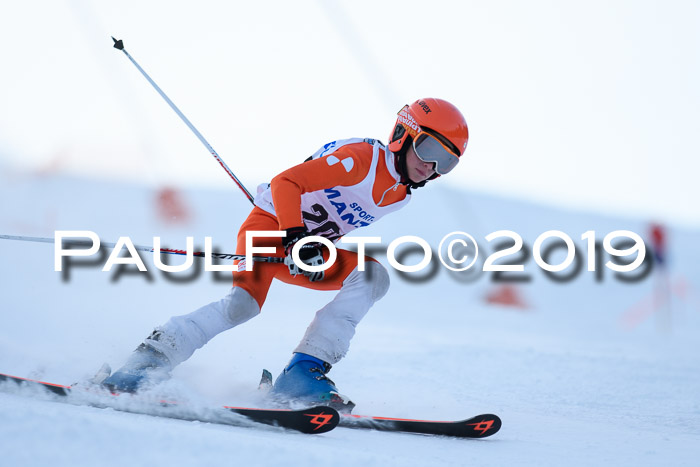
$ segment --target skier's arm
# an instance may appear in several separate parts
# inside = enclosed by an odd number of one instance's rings
[[[331,155],[302,163],[283,172],[272,179],[271,184],[272,197],[279,224],[280,230],[285,230],[295,227],[304,227],[301,211],[301,194],[339,186],[349,186],[361,182],[368,173],[371,162],[371,151],[368,158],[360,148],[351,147],[343,147]]]

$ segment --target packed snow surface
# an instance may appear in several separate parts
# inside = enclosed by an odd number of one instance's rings
[[[435,259],[428,270],[403,276],[392,270],[392,288],[360,324],[348,355],[329,375],[357,404],[355,413],[393,417],[453,420],[488,412],[500,414],[504,426],[498,434],[480,441],[342,429],[318,436],[165,419],[30,398],[21,394],[0,392],[0,447],[3,465],[354,465],[696,465],[700,456],[700,283],[700,233],[667,227],[666,268],[655,267],[645,278],[627,283],[607,268],[600,276],[586,270],[584,232],[594,230],[598,239],[615,230],[631,230],[648,239],[649,219],[616,219],[585,212],[570,212],[431,185],[417,191],[410,205],[357,235],[382,236],[383,246],[374,253],[387,268],[386,244],[403,235],[423,236],[435,249],[446,234],[459,230],[475,236],[483,249],[477,269],[495,248],[483,238],[497,230],[514,230],[530,248],[539,234],[552,229],[566,232],[576,243],[584,267],[569,280],[558,283],[544,274],[530,257],[510,256],[503,261],[525,263],[525,281],[511,283],[511,306],[488,303],[485,296],[504,294],[503,284],[493,282],[493,273],[451,273]],[[0,372],[65,384],[89,379],[105,361],[116,368],[149,332],[171,316],[186,313],[223,296],[230,286],[230,275],[196,270],[167,276],[156,269],[149,254],[142,255],[149,273],[101,271],[107,257],[88,259],[62,273],[54,271],[54,247],[48,244],[0,240],[2,299],[0,318]],[[151,245],[153,236],[161,236],[166,246],[183,248],[189,234],[201,249],[205,236],[211,236],[218,251],[234,252],[236,232],[251,207],[237,190],[190,190],[169,192],[136,185],[53,176],[6,173],[1,182],[0,234],[52,237],[56,230],[94,230],[105,243],[128,235],[136,244]],[[155,389],[203,406],[260,404],[257,387],[262,367],[278,375],[317,309],[332,298],[333,292],[315,292],[275,282],[261,316],[219,336],[174,371],[172,379]],[[414,253],[403,258],[406,264],[417,263],[421,256]]]

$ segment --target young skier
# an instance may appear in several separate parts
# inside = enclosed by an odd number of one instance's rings
[[[389,287],[389,276],[384,267],[371,257],[365,257],[364,272],[358,268],[358,254],[338,248],[336,262],[325,271],[309,272],[296,265],[291,256],[295,243],[308,236],[321,236],[334,241],[357,228],[372,224],[382,217],[405,206],[410,199],[411,191],[452,170],[465,150],[468,142],[468,129],[464,117],[455,106],[441,99],[425,98],[401,108],[387,146],[373,139],[349,139],[328,143],[304,162],[281,173],[258,189],[254,208],[238,232],[236,254],[245,254],[246,231],[283,231],[284,237],[255,238],[255,246],[273,246],[285,263],[257,263],[251,272],[242,260],[233,274],[233,287],[223,299],[204,306],[186,315],[173,317],[144,340],[120,369],[102,382],[113,391],[133,392],[144,386],[165,379],[173,368],[184,361],[216,335],[245,322],[259,314],[273,279],[317,290],[339,290],[333,300],[318,311],[287,365],[272,387],[271,395],[277,401],[332,405],[341,410],[350,410],[353,404],[339,394],[335,384],[325,375],[347,352],[356,326],[375,302],[384,296]],[[323,265],[330,255],[328,249],[319,243],[306,243],[299,250],[299,258],[307,265]]]

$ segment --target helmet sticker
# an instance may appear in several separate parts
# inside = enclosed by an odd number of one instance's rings
[[[423,100],[419,100],[418,103],[418,104],[426,114],[430,113],[431,111],[431,110],[428,104]]]

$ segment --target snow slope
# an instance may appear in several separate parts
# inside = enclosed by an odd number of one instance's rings
[[[652,298],[664,280],[658,268],[643,281],[625,284],[607,270],[599,283],[585,270],[567,283],[556,283],[537,270],[531,258],[525,265],[530,282],[514,284],[527,309],[488,304],[483,297],[500,289],[489,274],[454,274],[439,266],[426,279],[409,281],[392,270],[392,290],[362,321],[348,357],[334,367],[330,377],[357,402],[356,413],[410,418],[457,419],[485,412],[499,413],[505,426],[491,439],[472,441],[340,429],[318,437],[178,421],[30,399],[0,392],[0,447],[3,465],[160,465],[244,464],[249,465],[603,465],[696,465],[700,452],[700,314],[699,233],[669,228],[669,265],[670,301]],[[54,271],[51,245],[1,240],[0,372],[69,384],[91,376],[105,360],[116,367],[154,326],[223,296],[231,284],[227,274],[200,273],[197,278],[176,283],[155,269],[148,255],[143,255],[150,274],[101,272],[102,263],[70,269],[69,279]],[[237,229],[251,207],[235,188],[223,191],[194,189],[176,193],[181,201],[178,219],[165,219],[157,190],[139,185],[2,171],[0,234],[52,236],[55,230],[92,230],[107,242],[125,235],[146,246],[159,234],[167,246],[184,247],[184,237],[192,234],[200,247],[208,234],[221,251],[233,252]],[[259,403],[255,392],[262,367],[279,374],[316,310],[332,297],[332,293],[307,291],[276,283],[261,316],[218,337],[174,371],[174,378],[158,389],[199,403],[247,405]],[[552,229],[566,231],[582,248],[581,233],[594,229],[599,236],[621,228],[647,235],[649,219],[613,219],[590,213],[564,211],[472,193],[451,191],[437,184],[418,191],[409,207],[359,234],[382,236],[386,243],[402,235],[419,235],[436,247],[443,236],[457,229],[471,233],[486,248],[485,234],[502,229],[516,230],[530,246],[539,233]]]

